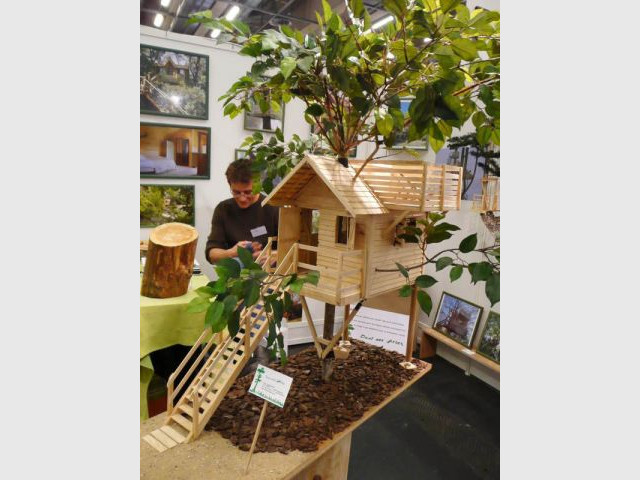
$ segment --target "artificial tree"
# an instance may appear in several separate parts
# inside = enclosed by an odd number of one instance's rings
[[[391,147],[398,133],[408,127],[410,141],[426,137],[437,152],[451,135],[471,118],[476,128],[479,145],[500,143],[499,96],[499,13],[482,9],[470,10],[458,0],[383,0],[383,6],[395,19],[375,32],[362,0],[350,0],[343,19],[323,0],[323,13],[317,13],[319,32],[306,35],[285,25],[252,35],[243,22],[212,18],[211,10],[191,15],[190,21],[221,31],[218,42],[232,42],[242,45],[239,53],[254,58],[250,71],[236,81],[220,99],[224,101],[224,114],[232,118],[251,109],[256,102],[264,113],[296,98],[306,103],[305,118],[343,166],[348,167],[348,152],[362,142],[372,142],[373,149],[359,168],[358,175],[375,156],[382,146]],[[215,267],[220,279],[201,291],[204,299],[192,308],[207,309],[207,321],[220,329],[227,323],[236,331],[239,293],[244,292],[244,305],[257,301],[260,283],[265,277],[256,269],[237,270],[228,262]],[[243,146],[254,159],[254,189],[271,192],[276,177],[282,177],[311,150],[314,142],[295,135],[285,140],[283,132],[276,129],[275,136],[268,138],[257,132],[245,140]],[[457,280],[465,268],[471,272],[473,281],[487,281],[486,292],[492,304],[499,300],[499,245],[477,250],[473,234],[462,241],[459,248],[451,251],[458,260],[440,254],[426,259],[421,265],[396,266],[408,279],[407,270],[435,262],[437,270],[451,266],[450,280]],[[444,222],[444,214],[432,212],[403,232],[404,240],[420,243],[424,246],[449,238],[458,227]],[[274,326],[280,322],[282,309],[273,297],[265,299],[274,327],[267,342],[272,346],[280,339]],[[430,314],[432,302],[425,289],[436,280],[423,274],[416,283],[421,308]],[[483,262],[467,263],[459,254],[480,251],[487,257]],[[317,281],[317,277],[292,279],[286,283],[293,292],[305,281]],[[400,97],[413,97],[406,117],[400,109]],[[235,290],[235,298],[229,299],[229,292]],[[403,287],[400,293],[404,296],[409,290]],[[222,307],[220,296],[226,296]]]

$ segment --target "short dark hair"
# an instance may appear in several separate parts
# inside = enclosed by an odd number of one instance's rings
[[[233,161],[228,167],[225,173],[227,180],[229,184],[234,183],[248,183],[252,181],[253,177],[252,168],[251,169],[252,161],[249,159],[245,158]]]

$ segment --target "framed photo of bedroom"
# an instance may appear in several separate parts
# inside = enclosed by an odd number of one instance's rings
[[[140,178],[206,179],[210,178],[211,129],[207,127],[196,127],[183,125],[161,124],[140,122]]]

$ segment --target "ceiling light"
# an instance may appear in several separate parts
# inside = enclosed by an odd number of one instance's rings
[[[390,22],[394,20],[394,16],[388,16],[378,21],[371,26],[371,30],[375,30]]]
[[[154,22],[154,26],[159,28],[163,23],[164,19],[164,16],[161,14],[159,13],[155,15]]]
[[[241,8],[236,5],[233,5],[226,14],[225,17],[226,20],[231,21],[235,19],[239,13]]]
[[[165,8],[169,6],[171,2],[171,0],[161,0],[160,2],[161,6],[165,7]]]
[[[216,29],[215,29],[211,31],[210,35],[212,38],[216,38],[220,35],[221,31],[222,30]]]

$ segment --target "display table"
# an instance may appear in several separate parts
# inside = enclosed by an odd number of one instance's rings
[[[248,474],[243,474],[250,453],[242,451],[215,431],[204,431],[197,440],[191,443],[178,445],[161,453],[157,451],[141,438],[164,423],[166,412],[141,423],[140,461],[140,477],[149,479],[194,480],[205,479],[209,480],[241,478],[245,480],[311,480],[318,474],[322,480],[339,480],[347,478],[348,466],[352,432],[431,370],[431,364],[422,362],[425,368],[419,372],[410,380],[394,391],[381,403],[365,412],[363,416],[331,439],[321,443],[318,451],[310,452],[293,451],[286,454],[276,453],[254,453]],[[393,448],[391,436],[389,448]]]
[[[140,296],[140,416],[142,420],[148,418],[147,392],[149,384],[153,375],[153,368],[149,354],[154,351],[178,344],[190,346],[197,340],[204,328],[204,313],[190,313],[186,311],[188,303],[197,296],[194,290],[207,284],[210,280],[204,275],[194,275],[191,280],[189,291],[184,296],[162,299]]]

